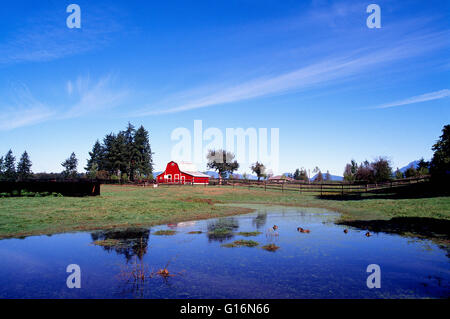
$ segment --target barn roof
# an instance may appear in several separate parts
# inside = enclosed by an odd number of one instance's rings
[[[194,172],[198,171],[196,167],[193,163],[189,162],[175,162],[177,163],[180,170],[181,171],[189,171]]]
[[[180,170],[182,172],[185,174],[190,175],[196,177],[207,177],[209,178],[210,176],[203,173],[199,172],[194,164],[190,162],[181,162],[177,163]]]
[[[179,170],[185,174],[190,175],[196,177],[207,177],[209,178],[210,176],[206,174],[196,171],[185,171]]]

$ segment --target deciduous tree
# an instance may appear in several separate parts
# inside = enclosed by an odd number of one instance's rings
[[[207,167],[216,170],[222,178],[226,178],[228,174],[231,174],[239,168],[239,165],[236,160],[234,160],[235,156],[233,153],[225,151],[226,150],[209,150],[207,156],[208,164],[207,162]]]
[[[261,178],[266,176],[266,169],[264,165],[265,164],[259,163],[258,161],[255,163],[250,167],[253,172],[257,175],[258,179],[259,182]]]

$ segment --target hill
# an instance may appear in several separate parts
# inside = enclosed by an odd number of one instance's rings
[[[334,175],[330,174],[330,181],[343,181],[343,177],[341,176]],[[310,180],[311,181],[315,181],[316,177],[317,179],[318,174],[314,175]],[[324,180],[325,178],[326,173],[322,173]]]
[[[412,166],[416,169],[417,169],[419,161],[420,160],[416,160],[411,162],[410,163],[403,167],[399,169],[402,173],[405,173],[407,169],[411,167]]]

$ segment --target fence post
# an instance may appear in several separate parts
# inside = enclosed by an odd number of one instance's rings
[[[342,197],[344,194],[344,184],[340,185],[342,186]]]
[[[366,192],[368,192],[368,183],[366,183],[365,193]]]
[[[302,191],[301,185],[302,186],[300,182],[299,184],[299,192],[301,195]]]
[[[320,186],[321,185],[320,189],[321,191],[321,197],[323,194],[323,185],[321,182]]]
[[[266,186],[267,182],[265,180],[264,184],[264,188],[266,192]]]

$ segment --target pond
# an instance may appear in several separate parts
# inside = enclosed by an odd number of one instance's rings
[[[218,219],[203,220],[145,228],[105,230],[86,233],[73,233],[0,240],[0,298],[424,298],[448,298],[450,294],[450,262],[448,249],[427,240],[375,232],[368,238],[364,229],[348,228],[348,233],[344,232],[345,226],[335,224],[339,214],[327,210],[293,207],[251,206],[256,209],[254,213]],[[69,289],[66,284],[68,264],[79,265],[81,272],[81,288]],[[381,287],[369,289],[366,282],[369,274],[366,267],[371,264],[379,264],[381,272]],[[247,244],[239,240],[255,241],[254,246],[226,245],[232,243]],[[269,243],[277,247],[273,251],[262,249]],[[297,227],[308,229],[309,233],[297,232]],[[168,273],[158,271],[166,268]],[[273,225],[279,228],[274,232]]]

